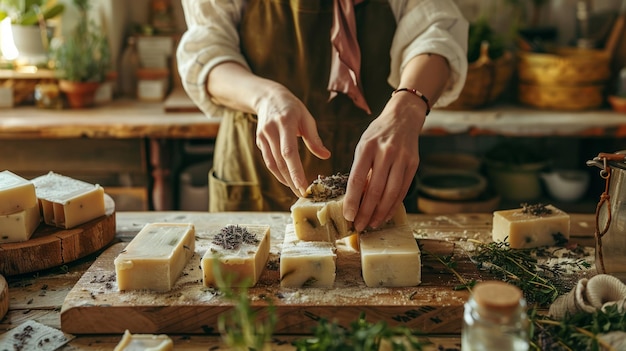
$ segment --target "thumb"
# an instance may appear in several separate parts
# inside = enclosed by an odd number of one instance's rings
[[[314,118],[310,118],[305,120],[304,125],[301,132],[301,136],[307,148],[317,157],[321,159],[327,159],[331,156],[331,152],[325,147],[318,133],[317,127]]]

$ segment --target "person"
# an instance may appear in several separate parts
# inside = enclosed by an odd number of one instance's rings
[[[452,0],[182,0],[187,25],[177,49],[177,63],[183,86],[190,97],[206,115],[223,117],[214,147],[213,166],[209,175],[209,211],[287,211],[314,179],[321,175],[349,173],[343,213],[358,231],[377,227],[392,217],[406,195],[416,173],[419,162],[418,139],[427,114],[433,106],[444,106],[455,100],[464,85],[467,68],[467,47],[468,23]]]

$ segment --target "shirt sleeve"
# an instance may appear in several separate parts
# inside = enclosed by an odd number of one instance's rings
[[[406,64],[415,56],[428,53],[441,55],[447,59],[451,69],[451,77],[447,83],[444,91],[434,106],[445,106],[457,99],[465,83],[468,68],[467,55],[467,43],[469,24],[452,0],[389,0],[397,22],[397,27],[391,49],[391,67],[388,82],[393,87],[397,87],[400,81],[401,73]]]
[[[240,41],[237,27],[241,19],[242,10],[245,5],[245,0],[181,0],[187,25],[187,29],[182,36],[177,49],[176,56],[178,69],[183,87],[195,104],[208,116],[219,116],[225,107],[213,103],[208,93],[207,86],[207,78],[210,71],[218,64],[229,61],[238,63],[245,67],[250,69],[240,50]]]

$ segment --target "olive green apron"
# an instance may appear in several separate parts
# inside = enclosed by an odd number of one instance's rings
[[[361,51],[361,77],[364,95],[372,111],[372,116],[356,107],[349,98],[341,93],[329,102],[329,93],[327,89],[331,59],[330,29],[332,24],[333,0],[250,0],[240,25],[241,49],[255,74],[281,83],[303,101],[316,121],[321,139],[332,154],[330,160],[320,160],[309,152],[300,139],[299,149],[305,172],[310,181],[321,175],[349,172],[357,142],[367,126],[382,110],[392,90],[388,83],[390,48],[396,25],[388,0],[366,0],[355,7],[358,39]],[[216,142],[212,169],[209,175],[209,208],[210,212],[223,211],[287,211],[297,199],[291,189],[279,183],[266,167],[255,141],[256,125],[256,116],[236,111],[229,111],[223,117]]]

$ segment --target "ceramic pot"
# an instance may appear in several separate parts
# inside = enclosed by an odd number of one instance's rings
[[[47,33],[42,31],[39,26],[12,25],[11,30],[14,44],[18,52],[18,60],[21,64],[32,65],[41,65],[46,63],[48,59],[47,43],[43,43],[47,38]]]
[[[95,102],[95,95],[100,83],[98,82],[76,82],[64,80],[59,80],[59,89],[64,93],[67,98],[68,104],[71,108],[85,108],[94,106]]]
[[[535,200],[541,197],[542,193],[541,179],[540,176],[542,170],[547,166],[547,162],[542,162],[523,164],[508,164],[487,159],[485,161],[488,177],[493,187],[500,196],[506,200],[522,202]]]

